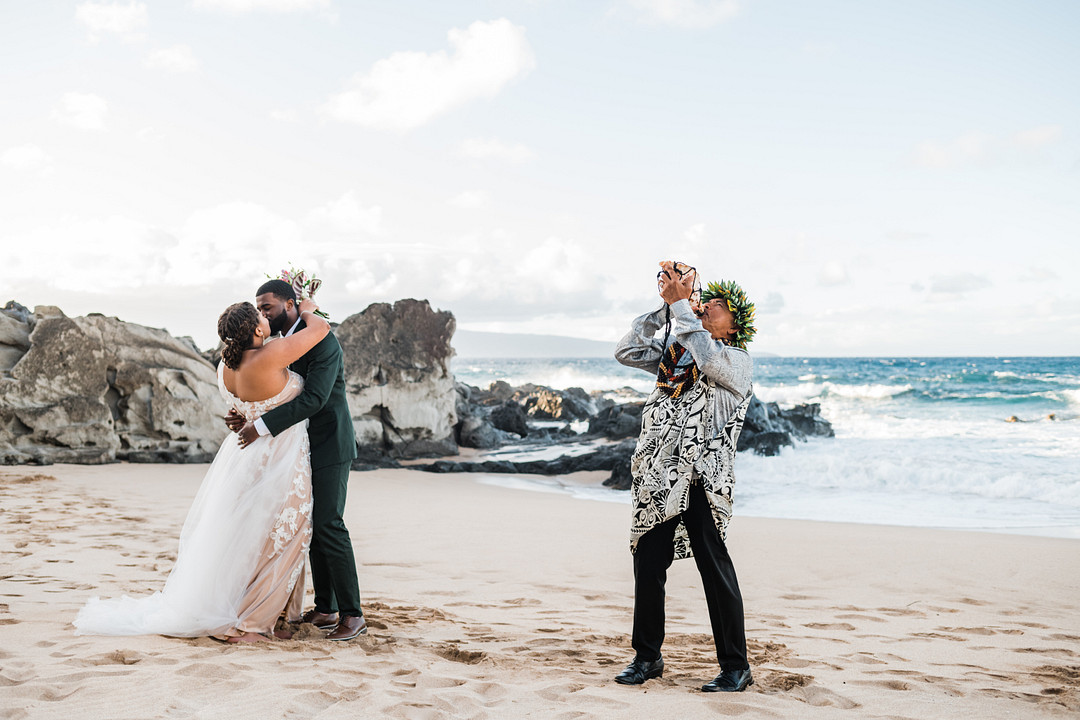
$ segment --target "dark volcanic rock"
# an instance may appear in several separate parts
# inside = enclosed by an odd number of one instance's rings
[[[619,490],[627,490],[631,489],[633,478],[631,472],[631,457],[629,453],[624,457],[620,458],[612,469],[611,475],[603,484],[608,487]]]
[[[343,321],[335,332],[344,350],[346,387],[358,443],[366,454],[384,455],[393,458],[430,457],[457,453],[454,430],[457,419],[455,406],[457,395],[448,364],[453,353],[450,342],[455,326],[454,315],[445,311],[433,311],[427,301],[407,299],[392,304],[377,303]]]
[[[613,439],[636,437],[640,432],[643,403],[628,403],[621,405],[613,405],[602,411],[590,419],[588,431],[589,435],[598,434]]]
[[[524,437],[528,435],[529,431],[527,424],[527,414],[521,406],[511,400],[508,400],[501,405],[492,410],[490,417],[492,425],[498,429]]]
[[[521,473],[547,475],[560,475],[583,471],[610,470],[632,453],[635,442],[629,440],[616,444],[602,445],[590,452],[574,455],[564,455],[552,460],[513,461],[501,460],[474,462],[437,461],[429,465],[411,465],[412,468],[438,473],[453,472],[481,472],[505,474]]]
[[[834,437],[835,433],[830,423],[820,415],[820,403],[798,405],[786,411],[781,411],[786,420],[790,423],[794,431],[802,437]]]
[[[586,420],[598,410],[591,397],[582,388],[570,388],[561,392],[547,387],[527,384],[517,389],[512,399],[522,405],[529,416],[539,420]]]
[[[739,443],[741,450],[748,449],[752,449],[755,454],[766,456],[773,456],[778,455],[782,446],[794,446],[791,436],[787,433],[774,431],[767,431],[754,434],[746,446],[744,447],[742,442]]]
[[[487,406],[493,406],[500,405],[511,399],[515,393],[514,388],[504,381],[498,380],[491,383],[487,389],[482,389],[469,386],[470,390],[470,401],[476,404]]]
[[[820,416],[820,407],[817,403],[800,405],[788,410],[782,410],[777,403],[763,403],[754,396],[747,410],[744,425],[738,441],[738,451],[752,449],[757,454],[772,456],[778,453],[780,447],[786,445],[791,446],[794,439],[804,440],[808,437],[834,437],[834,432],[830,423]]]

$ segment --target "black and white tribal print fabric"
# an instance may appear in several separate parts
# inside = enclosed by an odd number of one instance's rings
[[[704,488],[718,532],[724,539],[733,508],[734,462],[737,442],[753,389],[730,415],[722,428],[715,427],[718,411],[717,393],[722,391],[704,374],[690,389],[679,397],[671,397],[656,389],[643,407],[641,434],[631,461],[633,514],[631,532],[631,551],[635,550],[639,538],[655,526],[686,511],[691,482],[699,482]],[[684,525],[680,521],[674,539],[676,559],[691,557],[692,552]]]

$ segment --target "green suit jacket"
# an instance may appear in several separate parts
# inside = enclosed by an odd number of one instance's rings
[[[355,434],[345,392],[343,353],[335,334],[331,333],[289,367],[306,379],[302,393],[289,402],[271,410],[262,416],[267,429],[275,436],[285,429],[306,419],[310,420],[308,429],[312,469],[349,462],[357,456]],[[303,322],[298,329],[305,327]]]

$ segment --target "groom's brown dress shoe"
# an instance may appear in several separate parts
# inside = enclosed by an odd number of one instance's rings
[[[358,636],[367,632],[366,620],[363,616],[353,616],[343,615],[340,620],[335,629],[328,635],[326,639],[334,641],[344,641],[353,639]]]
[[[301,623],[310,623],[321,629],[331,629],[337,627],[339,620],[338,613],[323,613],[313,609],[303,614],[301,618]]]

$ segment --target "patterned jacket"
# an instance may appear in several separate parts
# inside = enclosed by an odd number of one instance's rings
[[[691,481],[703,485],[718,532],[724,538],[732,512],[732,488],[735,480],[733,468],[737,440],[752,392],[752,360],[746,351],[725,345],[713,339],[693,313],[688,302],[683,299],[671,305],[672,329],[668,344],[678,342],[688,350],[701,373],[700,379],[677,399],[656,390],[647,398],[642,415],[642,428],[631,463],[633,512],[630,550],[635,551],[638,539],[654,526],[680,515],[687,507]],[[633,321],[630,331],[618,344],[615,356],[620,363],[656,374],[665,348],[661,339],[653,337],[667,322],[664,306]],[[681,521],[675,535],[675,558],[684,558],[692,555],[685,529]]]

